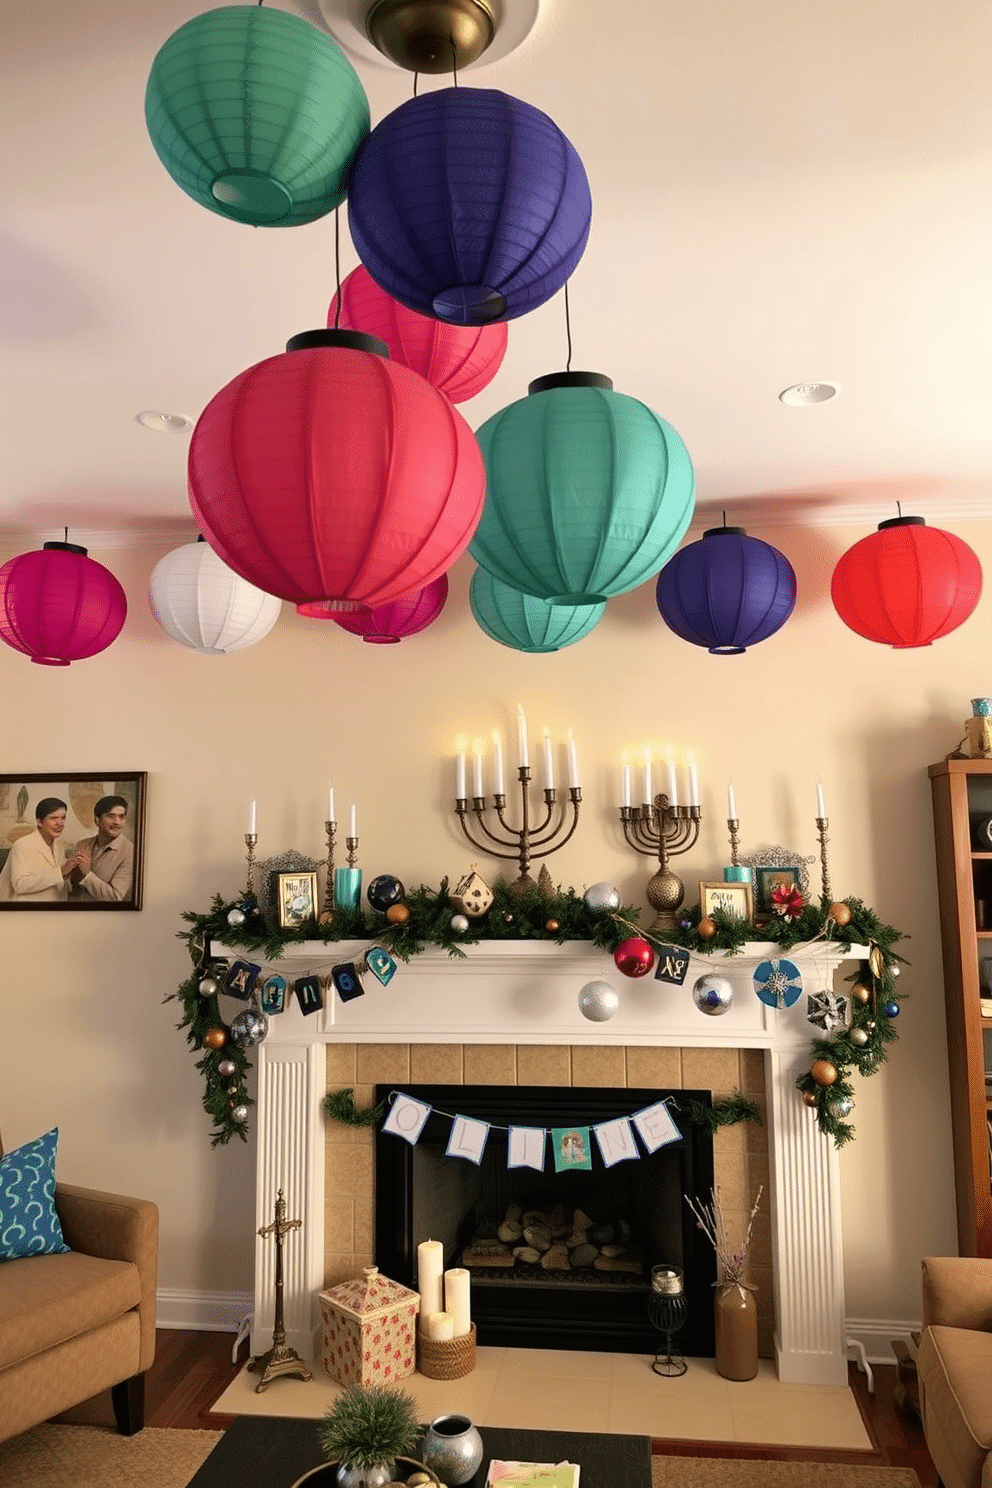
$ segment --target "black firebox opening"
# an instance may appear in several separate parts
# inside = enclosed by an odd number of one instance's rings
[[[687,1355],[709,1357],[714,1353],[712,1291],[717,1272],[712,1247],[700,1233],[685,1196],[708,1203],[713,1182],[713,1134],[689,1118],[690,1101],[711,1106],[711,1091],[493,1086],[377,1085],[376,1103],[402,1092],[433,1107],[416,1145],[377,1129],[375,1141],[375,1258],[381,1272],[416,1290],[417,1244],[429,1238],[443,1242],[446,1267],[466,1265],[471,1272],[472,1315],[481,1345],[654,1353],[662,1339],[647,1317],[651,1266],[664,1263],[683,1268],[689,1320],[675,1342]],[[555,1172],[549,1135],[544,1170],[508,1167],[508,1127],[587,1127],[633,1114],[664,1099],[682,1136],[649,1155],[638,1137],[639,1158],[606,1167],[590,1133],[591,1169]],[[548,1268],[533,1259],[506,1258],[503,1251],[529,1247],[524,1236],[500,1242],[499,1230],[528,1218],[557,1232],[539,1236],[538,1246],[569,1243],[568,1256],[575,1256],[576,1229],[589,1223],[588,1235],[598,1258],[583,1265]],[[483,1121],[490,1127],[481,1164],[445,1154],[455,1114]]]

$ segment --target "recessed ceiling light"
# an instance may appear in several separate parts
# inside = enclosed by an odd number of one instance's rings
[[[194,426],[194,420],[189,416],[153,410],[144,410],[135,415],[136,420],[144,427],[156,432],[169,433],[182,433],[189,432]]]
[[[788,387],[779,394],[779,400],[790,406],[809,406],[822,403],[834,397],[841,390],[838,384],[826,382],[805,382]]]

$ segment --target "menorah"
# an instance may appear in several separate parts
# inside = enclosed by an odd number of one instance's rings
[[[657,855],[660,867],[647,883],[646,896],[656,916],[649,930],[672,929],[677,927],[677,912],[684,898],[684,882],[669,868],[669,858],[684,853],[697,841],[702,808],[698,805],[685,806],[671,805],[667,794],[661,793],[639,806],[621,805],[619,811],[626,841],[638,852],[647,855]]]
[[[509,887],[519,893],[535,884],[528,871],[532,859],[546,857],[563,847],[574,833],[578,820],[582,789],[576,785],[569,786],[568,794],[572,812],[571,825],[565,830],[568,809],[564,799],[559,803],[556,788],[546,787],[543,792],[545,808],[544,820],[532,827],[530,820],[529,788],[531,773],[529,765],[520,765],[517,770],[521,796],[521,827],[513,829],[506,820],[505,811],[507,796],[502,793],[494,793],[492,799],[502,836],[491,830],[484,815],[488,808],[488,798],[484,795],[474,795],[470,800],[464,796],[456,797],[455,808],[465,835],[473,846],[490,856],[518,860],[520,873]],[[466,819],[470,809],[474,814],[479,828],[487,840],[481,842],[473,836]],[[552,827],[556,804],[561,806],[560,820]],[[513,851],[497,851],[502,847]]]

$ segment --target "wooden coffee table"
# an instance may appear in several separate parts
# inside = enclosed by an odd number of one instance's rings
[[[580,1488],[651,1488],[651,1446],[649,1436],[479,1427],[485,1450],[479,1470],[464,1488],[483,1488],[490,1459],[553,1461],[570,1460],[581,1465]],[[269,1488],[290,1488],[303,1473],[324,1461],[317,1439],[318,1420],[240,1415],[192,1479],[187,1488],[243,1488],[254,1483]]]

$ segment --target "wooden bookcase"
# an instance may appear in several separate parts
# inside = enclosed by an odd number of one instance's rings
[[[983,1008],[992,1014],[992,850],[980,850],[975,833],[978,823],[992,816],[992,760],[952,758],[929,767],[933,801],[936,858],[943,959],[959,1249],[961,1255],[992,1257],[992,1184],[990,1162],[992,1103],[986,1088],[986,1071],[992,1071],[992,1016],[983,1017]]]

